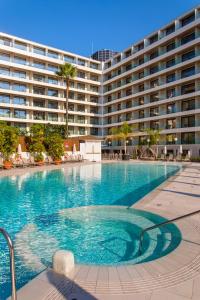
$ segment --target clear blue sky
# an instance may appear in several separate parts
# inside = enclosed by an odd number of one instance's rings
[[[88,56],[92,53],[92,40],[94,51],[103,48],[108,48],[120,51],[142,38],[153,31],[158,29],[186,11],[199,4],[200,2],[196,0],[0,0],[0,10],[1,14],[0,21],[0,31],[15,35],[45,44],[83,55]]]

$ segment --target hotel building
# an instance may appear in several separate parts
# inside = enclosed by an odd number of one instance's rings
[[[200,6],[180,17],[104,62],[99,61],[70,53],[5,34],[0,33],[0,119],[5,120],[14,125],[24,128],[34,123],[43,123],[64,124],[65,110],[65,88],[64,83],[56,78],[55,73],[59,65],[66,61],[74,64],[78,70],[78,74],[71,86],[69,105],[69,126],[71,135],[93,135],[104,136],[109,135],[112,127],[121,126],[125,120],[134,126],[133,137],[128,139],[127,144],[130,148],[147,139],[145,132],[146,128],[160,129],[162,138],[157,142],[162,145],[167,144],[172,150],[176,146],[182,144],[190,148],[195,156],[199,155],[200,147]],[[113,142],[104,149],[120,149],[120,143]]]

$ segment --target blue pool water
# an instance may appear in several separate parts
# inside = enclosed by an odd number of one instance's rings
[[[16,256],[17,286],[21,286],[51,264],[51,256],[56,249],[69,249],[74,252],[76,262],[80,263],[110,265],[133,263],[155,259],[170,252],[179,244],[181,236],[176,226],[170,225],[161,230],[153,231],[145,236],[144,243],[144,251],[142,256],[138,258],[138,236],[141,229],[164,220],[159,216],[136,210],[122,208],[132,205],[161,183],[179,170],[178,166],[123,163],[115,164],[98,164],[68,167],[57,170],[31,173],[20,176],[5,177],[0,179],[0,227],[4,227],[8,231],[15,242]],[[10,294],[8,254],[5,241],[0,236],[0,299],[4,299]],[[107,205],[121,206],[123,207],[110,209],[105,207]],[[97,205],[99,207],[87,209],[82,207]],[[159,247],[157,241],[159,235]]]

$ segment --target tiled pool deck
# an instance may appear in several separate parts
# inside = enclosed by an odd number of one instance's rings
[[[46,270],[18,291],[18,300],[59,300],[63,299],[74,300],[98,299],[105,300],[124,300],[169,300],[189,299],[196,300],[200,300],[200,214],[180,221],[176,223],[182,233],[183,239],[178,248],[166,256],[153,261],[136,265],[132,265],[115,267],[99,267],[83,265],[76,265],[74,271],[70,274],[68,278],[56,274],[50,269]],[[200,164],[190,163],[184,163],[184,169],[134,205],[135,208],[145,210],[156,213],[169,219],[200,209]],[[21,174],[28,171],[22,170],[7,171],[6,175],[14,175]],[[31,171],[55,168],[59,168],[52,166],[47,167],[32,168]],[[4,176],[6,172],[2,171],[0,176]],[[67,167],[72,164],[68,164],[63,167]]]

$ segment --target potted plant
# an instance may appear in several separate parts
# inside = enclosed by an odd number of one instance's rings
[[[18,144],[19,132],[17,128],[10,126],[4,123],[1,123],[0,126],[0,151],[3,156],[4,162],[3,160],[4,168],[7,169],[11,169],[12,167],[11,155],[16,152],[16,149]]]
[[[44,164],[44,159],[43,152],[45,152],[44,141],[44,126],[40,124],[35,124],[31,126],[30,133],[29,145],[29,149],[33,156],[36,163],[36,164],[40,166]]]
[[[64,154],[64,142],[62,138],[59,134],[55,133],[47,137],[45,142],[48,154],[52,157],[53,160],[56,165],[60,164],[62,162],[61,158]]]

